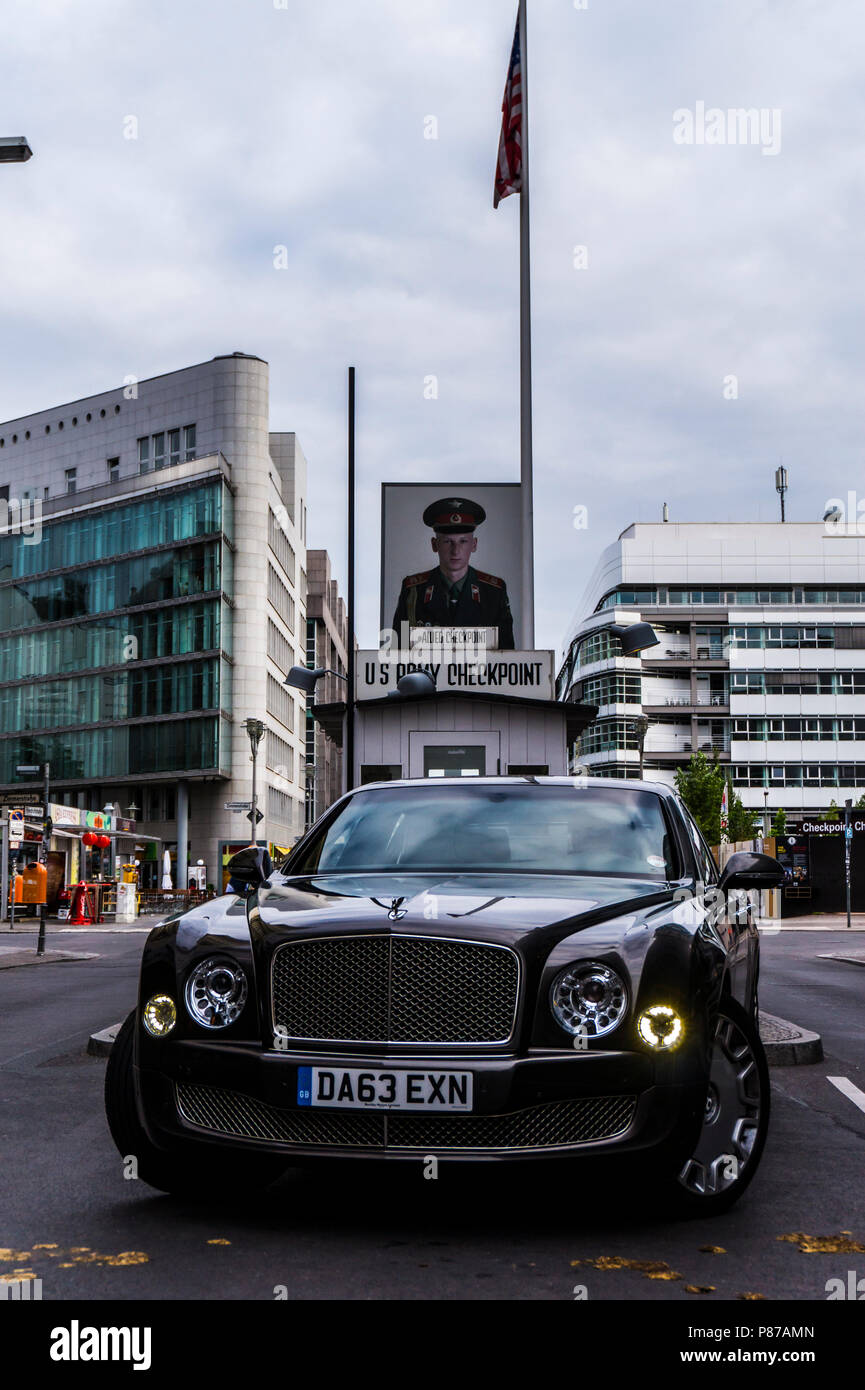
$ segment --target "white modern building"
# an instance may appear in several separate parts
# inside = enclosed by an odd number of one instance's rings
[[[173,849],[179,886],[186,886],[186,862],[204,861],[208,880],[220,887],[222,864],[231,847],[250,842],[250,823],[224,805],[251,797],[250,743],[243,723],[258,718],[268,729],[258,755],[259,840],[278,847],[291,845],[304,828],[306,718],[303,697],[283,684],[290,667],[306,662],[306,461],[294,434],[270,432],[268,364],[255,356],[234,353],[148,380],[127,379],[106,392],[0,424],[0,619],[0,793],[21,786],[17,765],[50,763],[52,801],[99,813],[108,805],[137,824],[145,859],[155,857],[152,841]],[[145,885],[160,887],[161,869],[146,863]]]
[[[631,525],[603,553],[567,635],[557,686],[558,698],[598,704],[598,720],[585,731],[573,758],[595,775],[633,777],[639,764],[639,715],[649,719],[644,748],[645,776],[669,783],[695,750],[718,753],[746,807],[816,812],[865,793],[865,538],[856,525],[832,520],[818,523],[639,523]],[[635,657],[624,657],[609,625],[651,622],[661,642]]]

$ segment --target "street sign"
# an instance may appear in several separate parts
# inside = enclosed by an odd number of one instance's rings
[[[255,825],[259,824],[264,818],[264,814],[260,811],[255,812]],[[251,808],[246,817],[252,824],[253,821],[253,813]]]
[[[19,846],[23,840],[24,836],[24,812],[20,809],[10,809],[8,814],[9,824],[9,840],[10,846]]]
[[[235,801],[237,802],[224,803],[225,810],[232,812],[247,812],[251,810],[251,801]]]

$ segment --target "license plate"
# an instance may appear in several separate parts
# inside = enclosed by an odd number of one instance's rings
[[[298,1106],[361,1109],[403,1109],[427,1111],[471,1111],[473,1074],[469,1072],[448,1072],[421,1070],[407,1071],[385,1071],[349,1068],[298,1067]]]

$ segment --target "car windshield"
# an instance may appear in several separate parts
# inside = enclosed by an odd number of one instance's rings
[[[461,783],[456,786],[406,786],[358,791],[288,867],[290,873],[377,871],[483,872],[501,870],[522,873],[611,874],[666,879],[675,876],[674,851],[658,794],[642,790],[566,784],[502,785]]]

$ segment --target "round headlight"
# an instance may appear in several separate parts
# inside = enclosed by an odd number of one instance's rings
[[[681,1041],[684,1030],[683,1020],[671,1006],[655,1005],[644,1011],[638,1021],[638,1031],[642,1039],[655,1051],[670,1051]]]
[[[176,1008],[174,1002],[169,996],[163,994],[153,995],[146,1004],[142,1012],[142,1019],[145,1027],[150,1034],[157,1038],[165,1037],[174,1028],[176,1021]]]
[[[626,985],[619,975],[609,967],[597,962],[584,962],[569,967],[558,975],[553,984],[550,997],[551,1009],[558,1023],[568,1032],[576,1036],[599,1037],[611,1032],[620,1022],[627,1009],[628,997]]]
[[[205,1027],[213,1029],[223,1028],[235,1022],[242,1012],[247,996],[247,982],[245,972],[236,962],[226,958],[208,958],[198,964],[190,975],[186,985],[185,998],[188,1011],[194,1021]]]

